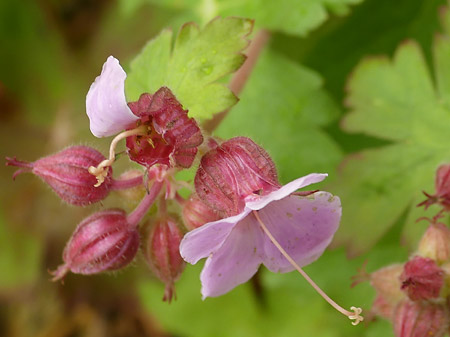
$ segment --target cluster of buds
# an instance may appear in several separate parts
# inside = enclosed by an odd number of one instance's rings
[[[449,298],[448,285],[450,278],[450,229],[440,223],[430,225],[421,240],[417,252],[405,263],[388,266],[374,272],[370,276],[371,284],[376,291],[376,297],[372,309],[374,314],[392,321],[396,337],[424,337],[433,336],[437,337],[444,336],[448,331],[450,320],[448,302]]]
[[[436,176],[436,193],[432,195],[425,193],[429,199],[418,205],[427,207],[437,203],[442,208],[433,219],[427,219],[430,223],[419,243],[417,250],[406,263],[388,266],[374,272],[367,276],[376,291],[376,297],[371,311],[376,315],[392,321],[396,337],[426,337],[430,336],[441,337],[449,332],[450,316],[450,229],[444,224],[437,221],[449,210],[450,200],[450,165],[444,165],[438,168]]]
[[[322,181],[328,175],[315,173],[297,179],[283,186],[279,183],[275,165],[267,152],[249,138],[238,137],[223,141],[210,138],[205,143],[202,157],[194,179],[195,191],[187,201],[177,191],[185,185],[175,179],[175,172],[192,166],[204,138],[195,120],[190,118],[169,88],[163,87],[152,94],[144,92],[136,102],[127,102],[124,91],[125,73],[115,58],[109,56],[100,75],[91,86],[86,99],[86,107],[92,133],[98,137],[116,135],[111,143],[108,158],[88,146],[75,146],[32,163],[24,162],[9,158],[6,164],[19,167],[18,173],[29,171],[43,178],[64,201],[74,205],[85,206],[102,200],[113,190],[121,191],[124,198],[135,198],[142,194],[142,199],[134,210],[127,214],[123,209],[108,209],[93,214],[80,223],[67,244],[63,254],[64,263],[53,273],[55,281],[61,279],[69,272],[83,274],[93,274],[121,269],[131,262],[141,246],[150,269],[166,286],[163,300],[171,301],[175,294],[174,284],[184,269],[185,261],[194,264],[207,257],[201,276],[203,298],[222,295],[250,279],[263,263],[270,271],[283,273],[297,270],[326,301],[356,324],[363,320],[360,308],[352,307],[347,311],[328,297],[302,269],[320,257],[333,238],[341,219],[341,206],[339,198],[327,192],[315,190],[298,192],[299,189]],[[125,140],[128,158],[141,166],[142,175],[131,169],[114,180],[111,167],[118,158],[116,148],[120,140]],[[155,202],[158,206],[151,222],[142,221]],[[168,213],[167,209],[179,211],[180,215]],[[185,228],[181,228],[179,219],[183,220]]]
[[[105,64],[101,74],[92,85],[87,96],[86,105],[93,134],[98,137],[109,136],[123,130],[112,140],[108,159],[95,149],[87,146],[71,146],[57,153],[32,162],[26,162],[6,157],[6,165],[18,167],[12,178],[24,172],[31,172],[46,182],[63,201],[76,206],[87,206],[102,201],[113,191],[118,191],[124,200],[139,205],[128,214],[122,209],[107,209],[98,211],[81,221],[67,243],[63,253],[63,264],[53,272],[53,280],[61,280],[68,272],[87,275],[119,270],[130,264],[142,246],[149,266],[158,278],[166,284],[164,299],[170,301],[174,294],[174,283],[184,268],[184,262],[179,252],[179,244],[186,230],[177,217],[167,217],[166,207],[158,207],[159,220],[141,226],[148,211],[155,202],[176,204],[179,209],[188,204],[177,192],[183,186],[174,180],[174,175],[177,171],[191,166],[196,156],[198,147],[203,141],[203,136],[195,120],[188,117],[188,111],[184,109],[170,90],[164,86],[153,94],[143,93],[137,102],[126,102],[123,90],[125,75],[117,60],[110,57]],[[142,166],[140,170],[132,169],[121,174],[117,180],[113,176],[112,166],[118,158],[116,147],[121,139],[125,139],[128,158]],[[140,227],[148,226],[152,229],[144,235]],[[201,225],[197,217],[196,226]]]

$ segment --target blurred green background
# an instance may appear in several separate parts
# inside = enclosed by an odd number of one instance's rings
[[[369,56],[384,55],[389,59],[405,40],[415,40],[421,48],[429,72],[437,70],[433,58],[433,39],[438,32],[448,33],[440,21],[444,0],[360,0],[285,0],[281,1],[245,0],[115,0],[1,0],[0,5],[0,157],[11,156],[32,161],[72,144],[89,144],[106,153],[108,140],[94,138],[90,133],[84,104],[86,92],[109,54],[117,57],[126,68],[143,46],[163,28],[171,27],[176,31],[182,23],[193,20],[203,25],[217,15],[235,15],[256,19],[255,31],[266,29],[272,34],[241,95],[241,100],[228,114],[216,131],[218,136],[248,135],[267,148],[276,161],[283,183],[310,172],[329,172],[329,184],[320,186],[342,197],[344,217],[335,246],[305,270],[330,296],[345,307],[360,306],[368,313],[374,297],[374,290],[366,283],[350,289],[351,278],[366,259],[368,271],[406,259],[426,225],[413,221],[424,214],[411,209],[424,187],[432,192],[435,166],[448,154],[444,150],[411,180],[421,180],[412,188],[392,197],[392,208],[382,215],[384,205],[360,206],[359,180],[341,168],[361,151],[384,149],[396,140],[356,127],[341,128],[342,118],[349,110],[345,102],[362,100],[363,94],[352,94],[349,78],[359,64]],[[132,266],[118,273],[86,277],[70,274],[63,284],[51,283],[48,271],[58,266],[65,243],[80,220],[97,209],[111,205],[125,207],[115,195],[103,204],[80,209],[65,205],[35,177],[26,174],[12,181],[13,168],[1,166],[0,221],[0,336],[193,336],[300,336],[305,337],[392,336],[390,323],[376,319],[356,327],[326,304],[298,274],[272,274],[263,268],[252,281],[219,298],[201,300],[199,276],[201,266],[188,266],[177,284],[178,300],[170,304],[162,302],[163,286],[153,277],[140,256]],[[385,182],[367,180],[370,190],[376,190]],[[375,78],[373,86],[383,87],[382,79],[363,74],[364,78]],[[373,198],[391,197],[390,191],[382,191]],[[354,171],[363,175],[370,162]],[[361,105],[349,103],[354,111]],[[405,176],[398,184],[408,184]],[[423,114],[414,117],[419,124]]]

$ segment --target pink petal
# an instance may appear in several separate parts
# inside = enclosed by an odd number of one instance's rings
[[[301,267],[306,265],[316,260],[330,243],[338,227],[341,215],[341,206],[339,198],[326,192],[319,192],[307,197],[290,196],[278,201],[274,201],[258,212],[261,219],[275,238],[286,251],[296,262]],[[265,256],[264,265],[273,272],[288,272],[293,270],[294,268],[279,251],[266,235],[264,238]]]
[[[214,297],[222,295],[239,285],[248,281],[256,272],[264,257],[263,234],[254,216],[249,215],[235,226],[221,246],[217,251],[213,252],[207,260],[201,273],[202,291],[203,299],[207,297]]]
[[[90,128],[93,135],[99,137],[111,136],[128,127],[139,118],[132,113],[127,104],[124,88],[125,79],[127,75],[120,65],[118,60],[110,55],[104,64],[101,73],[92,84],[86,98],[86,108],[87,114],[90,120]]]
[[[247,207],[253,210],[260,210],[273,201],[282,199],[288,196],[297,190],[306,186],[316,183],[320,182],[326,178],[328,174],[320,174],[314,173],[297,179],[292,181],[278,189],[264,196],[255,198],[253,196],[246,200],[246,207]]]
[[[246,210],[235,216],[208,223],[186,234],[180,244],[180,253],[184,260],[192,264],[196,263],[201,259],[209,256],[221,248],[222,245],[238,222],[249,214],[250,210]]]

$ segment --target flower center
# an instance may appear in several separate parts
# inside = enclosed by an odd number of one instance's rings
[[[149,126],[145,125],[141,125],[134,129],[125,131],[117,135],[112,141],[110,147],[109,154],[109,158],[104,160],[97,165],[97,167],[92,166],[88,168],[89,173],[93,175],[97,178],[97,183],[93,186],[99,187],[104,181],[107,176],[108,172],[108,168],[113,164],[116,158],[116,154],[115,152],[117,145],[119,141],[133,135],[142,135],[149,134],[150,130]]]
[[[268,229],[267,227],[262,221],[257,211],[253,211],[253,213],[258,222],[265,233],[271,241],[280,252],[292,265],[307,281],[327,302],[337,310],[346,316],[351,320],[354,320],[351,325],[356,325],[360,323],[364,318],[360,315],[363,309],[353,306],[350,309],[353,311],[349,311],[341,307],[326,294],[324,292],[303,270],[292,258],[283,248]]]

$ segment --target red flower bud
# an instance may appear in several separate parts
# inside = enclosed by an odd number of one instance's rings
[[[153,95],[146,93],[141,95],[138,101],[132,102],[128,104],[133,113],[140,118],[139,123],[148,125],[152,131],[147,135],[139,135],[127,137],[127,150],[131,160],[148,167],[158,163],[166,165],[170,167],[175,166],[186,168],[191,166],[197,152],[197,147],[204,141],[200,130],[194,119],[188,117],[187,111],[183,109],[181,104],[167,87],[162,87]]]
[[[184,269],[185,263],[179,252],[179,247],[183,234],[177,225],[175,220],[169,217],[165,217],[156,221],[151,228],[148,236],[148,240],[146,246],[146,259],[150,268],[160,280],[166,284],[163,300],[170,302],[175,295],[175,290],[174,283],[179,277]]]
[[[195,178],[195,183],[196,191],[200,199],[216,211],[222,216],[229,216],[237,214],[242,210],[244,198],[252,194],[265,194],[279,187],[275,165],[266,151],[256,144],[251,139],[244,137],[237,137],[226,141],[217,147],[209,151],[202,157],[200,165]]]
[[[195,192],[183,206],[182,214],[185,227],[190,231],[203,225],[206,223],[218,220],[220,219],[219,215],[212,209],[199,199]]]
[[[397,307],[394,315],[394,331],[396,337],[441,337],[445,335],[448,325],[447,309],[444,304],[440,304],[420,302],[414,302],[407,300],[403,300]]]
[[[418,253],[422,256],[436,261],[436,263],[441,264],[449,260],[450,256],[450,229],[445,225],[441,223],[431,224],[428,228],[420,241],[418,249]]]
[[[119,209],[111,209],[95,213],[87,218],[79,224],[65,248],[63,254],[64,264],[59,267],[53,274],[54,276],[53,280],[58,280],[64,277],[66,273],[70,271],[77,274],[95,274],[106,271],[118,270],[129,264],[134,258],[139,247],[139,232],[134,228],[130,228],[124,211]]]
[[[433,195],[423,192],[428,199],[420,203],[418,206],[425,206],[425,209],[432,205],[436,203],[440,203],[445,209],[450,209],[450,165],[441,165],[437,170],[435,180],[435,185],[436,193]]]
[[[7,158],[6,165],[22,167],[13,176],[14,179],[18,174],[25,172],[30,171],[44,180],[58,195],[62,199],[67,203],[79,206],[85,206],[103,200],[109,193],[112,182],[112,169],[110,168],[107,176],[103,184],[98,187],[93,186],[97,183],[97,178],[88,172],[89,166],[96,166],[106,158],[95,149],[85,146],[72,146],[52,155],[40,159],[33,163],[23,162],[19,161],[14,158]]]
[[[436,265],[434,261],[428,258],[424,258],[419,256],[415,256],[405,264],[403,272],[400,278],[402,285],[401,289],[405,290],[409,298],[414,301],[423,300],[427,300],[439,297],[441,289],[444,283],[444,271]]]

